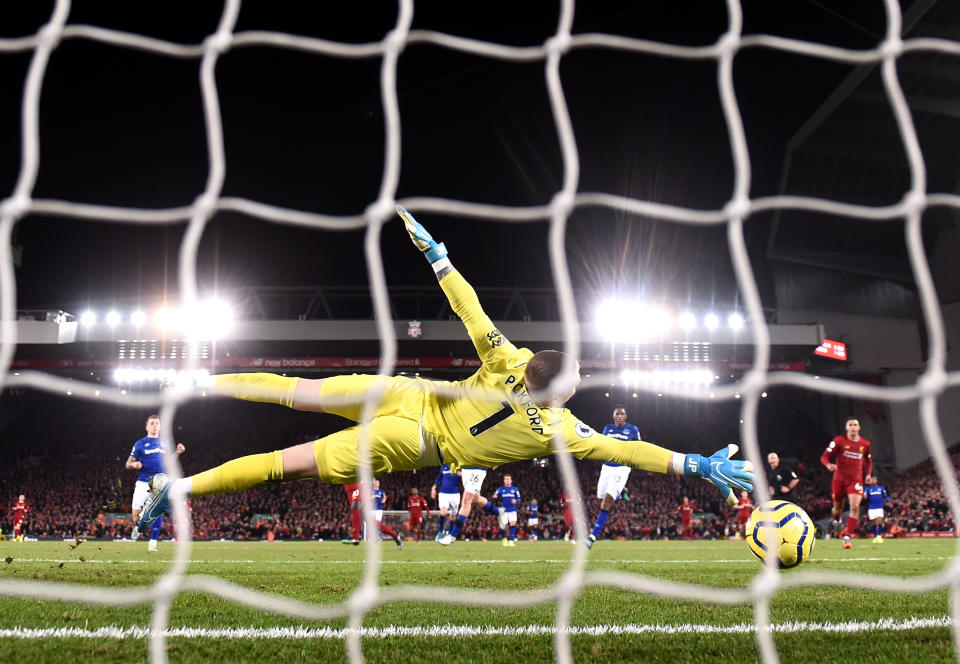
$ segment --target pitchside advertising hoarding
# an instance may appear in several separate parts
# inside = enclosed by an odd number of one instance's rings
[[[258,369],[287,371],[340,369],[352,371],[375,370],[381,366],[383,358],[354,356],[343,357],[327,356],[290,356],[268,357],[251,356],[247,357],[228,357],[202,361],[201,367],[215,371],[227,369]],[[139,368],[146,369],[178,369],[183,365],[174,361],[158,359],[122,362],[112,359],[84,359],[23,358],[12,361],[13,370],[22,369],[53,370]],[[438,369],[457,369],[474,370],[480,368],[481,362],[477,357],[399,357],[394,363],[394,367],[401,370]],[[596,371],[628,369],[663,368],[668,365],[656,362],[622,360],[618,361],[586,358],[580,361],[581,370]],[[707,368],[718,371],[747,371],[753,364],[742,362],[721,361],[689,366],[679,363],[669,363],[670,368]],[[769,365],[770,371],[804,371],[803,361],[790,362],[776,362]]]

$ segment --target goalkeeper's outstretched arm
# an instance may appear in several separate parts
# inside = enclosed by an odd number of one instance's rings
[[[483,310],[475,291],[459,272],[454,269],[447,256],[445,244],[435,242],[429,232],[402,206],[397,205],[397,210],[413,243],[425,256],[430,263],[442,288],[447,296],[452,308],[464,324],[481,360],[485,362],[493,360],[500,353],[512,354],[517,350],[502,334]]]

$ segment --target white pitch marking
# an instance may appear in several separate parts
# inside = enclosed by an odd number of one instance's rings
[[[449,625],[366,627],[359,629],[362,638],[431,637],[464,637],[554,635],[559,631],[554,625],[530,625],[521,627],[457,626]],[[300,625],[296,627],[255,628],[251,627],[212,629],[208,628],[170,627],[165,630],[166,638],[275,639],[344,639],[349,630],[326,627],[311,628]],[[887,631],[906,631],[918,629],[951,627],[952,622],[949,617],[929,617],[898,620],[889,618],[874,621],[828,622],[789,622],[770,625],[774,633],[809,633],[813,632],[844,633]],[[731,626],[700,624],[637,624],[572,627],[560,631],[573,636],[582,635],[590,636],[656,634],[755,634],[756,626],[748,622]],[[94,629],[72,627],[40,628],[14,628],[0,630],[0,638],[35,639],[60,639],[75,638],[98,639],[141,639],[150,635],[150,629],[145,627],[130,627],[108,626]]]
[[[188,560],[188,564],[327,564],[340,565],[365,564],[365,559],[355,559],[322,560],[310,559],[305,560],[239,559],[223,560],[203,559]],[[590,562],[601,564],[693,564],[699,565],[712,563],[723,564],[738,563],[754,565],[758,564],[755,558],[741,559],[597,559]],[[106,559],[102,560],[88,559],[81,561],[77,559],[15,558],[10,562],[45,563],[114,564],[141,564],[156,563],[166,564],[170,561],[158,558],[144,559]],[[862,557],[854,558],[831,558],[816,556],[812,560],[834,563],[860,562],[919,561],[949,561],[955,558],[947,556]],[[516,564],[571,564],[571,559],[476,559],[458,562],[469,564],[477,563]],[[448,561],[444,559],[412,560],[399,560],[381,559],[381,565],[431,565]]]

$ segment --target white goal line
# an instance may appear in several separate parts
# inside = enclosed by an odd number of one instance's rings
[[[410,638],[555,636],[559,633],[576,636],[638,635],[649,634],[679,635],[728,634],[754,634],[758,629],[752,622],[729,625],[689,624],[636,624],[557,627],[553,625],[530,625],[519,627],[465,626],[450,625],[366,627],[354,630],[325,627],[271,627],[208,628],[176,627],[164,629],[165,638],[233,639],[242,640],[328,639],[342,640],[350,633],[357,633],[365,639]],[[790,622],[771,624],[769,631],[775,633],[849,633],[887,631],[895,632],[922,629],[950,627],[953,623],[948,616],[900,619],[885,618],[873,621],[825,622]],[[46,639],[141,639],[152,635],[148,627],[107,626],[94,629],[68,627],[44,628],[26,628],[18,627],[0,630],[0,638],[33,640]]]

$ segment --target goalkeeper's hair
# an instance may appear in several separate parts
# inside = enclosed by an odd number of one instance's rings
[[[566,354],[555,349],[536,352],[528,362],[524,372],[524,380],[528,391],[540,391],[546,388],[555,377],[562,371],[565,360]]]

